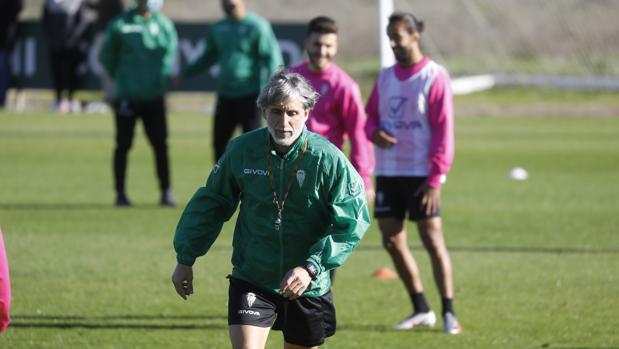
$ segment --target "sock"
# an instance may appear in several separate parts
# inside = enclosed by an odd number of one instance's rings
[[[449,312],[455,315],[455,313],[453,307],[453,299],[449,298],[442,298],[442,314],[444,315]]]
[[[428,306],[423,292],[418,292],[420,293],[416,293],[410,294],[410,297],[413,304],[413,312],[416,313],[423,313],[428,312],[431,310]]]

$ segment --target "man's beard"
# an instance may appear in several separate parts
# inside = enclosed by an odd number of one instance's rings
[[[236,7],[235,5],[231,4],[229,5],[224,5],[223,8],[224,13],[228,16],[232,16]]]
[[[278,137],[276,131],[270,127],[267,127],[269,132],[270,133],[273,140],[276,144],[283,146],[289,146],[295,143],[295,142],[299,137],[302,131],[302,129],[297,130],[293,131],[293,133],[291,137],[282,138]]]

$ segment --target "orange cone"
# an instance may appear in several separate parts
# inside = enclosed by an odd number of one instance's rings
[[[372,277],[383,280],[393,280],[398,278],[398,275],[393,271],[387,267],[381,267],[372,273]]]

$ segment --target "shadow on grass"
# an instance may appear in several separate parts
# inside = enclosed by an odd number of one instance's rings
[[[14,315],[10,326],[14,328],[40,328],[73,329],[77,328],[94,330],[101,329],[132,329],[165,330],[177,329],[190,330],[224,330],[228,328],[226,315],[124,315],[100,316],[67,316],[45,315]],[[387,325],[346,323],[337,326],[337,331],[365,332],[402,332],[393,329]],[[429,329],[423,328],[415,331],[427,333],[442,332],[438,329]]]
[[[140,329],[163,330],[181,329],[188,330],[206,330],[211,329],[224,330],[228,328],[228,325],[224,323],[220,324],[151,324],[129,323],[96,323],[78,322],[56,323],[47,323],[15,322],[10,324],[10,327],[15,328],[45,328],[68,329],[73,329],[77,328],[86,329]]]
[[[520,246],[448,246],[450,252],[492,253],[527,253],[550,254],[619,254],[619,248],[594,248],[562,247],[542,247]],[[367,250],[383,250],[384,248],[380,245],[362,245],[356,250],[360,251]],[[423,246],[417,245],[419,246],[410,246],[414,250],[424,250]]]
[[[142,210],[165,209],[171,209],[168,207],[163,207],[155,203],[148,203],[144,204],[138,203],[131,207],[121,207],[121,208],[114,206],[112,202],[108,203],[1,203],[0,204],[0,210],[11,211],[48,211],[81,210],[117,210],[121,211]],[[184,207],[184,204],[179,204],[178,207]]]
[[[392,326],[383,324],[379,325],[375,324],[363,324],[347,323],[345,324],[338,324],[337,331],[367,332],[383,332],[404,333],[409,332],[406,330],[397,330],[392,328]],[[443,333],[441,329],[437,327],[438,328],[416,328],[414,333],[434,333],[439,332]]]
[[[14,320],[46,320],[50,321],[85,320],[95,321],[98,320],[226,320],[228,316],[224,315],[121,315],[99,316],[74,316],[70,315],[68,316],[46,315],[15,315],[10,317]]]
[[[14,328],[45,328],[68,329],[80,328],[85,329],[150,329],[159,330],[178,329],[193,330],[216,329],[227,329],[227,316],[219,315],[129,315],[105,316],[66,316],[44,315],[14,315],[10,326]]]
[[[543,254],[603,254],[619,254],[619,248],[588,248],[584,247],[580,248],[576,247],[542,247],[520,246],[448,246],[449,252],[464,253],[520,253]],[[356,252],[367,252],[382,251],[385,249],[380,245],[362,244],[357,248]],[[210,251],[227,252],[232,250],[231,246],[215,245],[210,248]],[[425,249],[420,245],[414,245],[410,247],[417,251],[422,251]],[[619,348],[610,348],[613,349],[619,349]]]

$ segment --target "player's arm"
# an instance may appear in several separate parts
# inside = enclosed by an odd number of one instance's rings
[[[276,37],[271,26],[267,21],[258,27],[260,32],[258,39],[258,52],[260,63],[260,83],[261,89],[265,86],[268,80],[275,71],[284,65],[283,56]]]
[[[117,29],[117,21],[115,20],[108,24],[104,37],[101,49],[99,55],[99,61],[110,77],[114,78],[117,65],[118,56],[120,48],[120,35]]]
[[[367,202],[363,182],[348,160],[343,158],[335,164],[339,168],[324,172],[335,175],[325,179],[329,186],[328,194],[331,217],[331,224],[328,229],[327,234],[310,248],[310,257],[305,261],[314,264],[318,274],[340,267],[359,244],[370,224]]]
[[[429,107],[428,109],[431,132],[429,175],[425,185],[420,189],[423,193],[422,204],[428,214],[435,212],[440,206],[440,195],[441,181],[448,172],[453,161],[454,153],[454,119],[453,98],[450,86],[450,80],[446,71],[442,71],[435,79],[430,88],[428,101]]]
[[[209,29],[206,38],[205,48],[202,54],[194,61],[189,63],[182,68],[181,72],[181,76],[184,78],[196,75],[204,71],[214,64],[217,60],[219,54],[214,35],[213,30]]]
[[[174,239],[174,248],[177,254],[177,266],[172,278],[176,290],[184,299],[193,292],[192,279],[193,275],[191,269],[197,257],[205,255],[218,236],[224,223],[229,220],[235,211],[238,204],[240,191],[232,170],[228,153],[224,155],[214,167],[205,186],[198,189],[187,205],[178,223]]]
[[[366,106],[367,122],[365,130],[366,134],[366,137],[379,147],[384,149],[392,147],[398,142],[396,137],[380,127],[379,100],[379,93],[376,81]]]
[[[303,264],[288,271],[282,280],[280,287],[280,293],[287,298],[295,299],[302,295],[309,285],[312,279],[316,279],[320,274],[340,266],[359,244],[370,224],[368,208],[362,180],[347,160],[342,158],[334,171],[324,171],[325,174],[339,174],[335,177],[325,178],[325,182],[328,187],[329,206],[332,217],[331,224],[326,235],[310,247],[310,255]]]
[[[73,17],[74,22],[72,31],[69,36],[70,37],[66,38],[68,46],[73,47],[80,40],[87,29],[90,23],[86,17],[85,12],[85,7],[82,5],[80,5]]]
[[[374,157],[374,151],[371,143],[367,138],[364,129],[367,123],[367,116],[363,107],[360,90],[356,83],[352,83],[344,89],[341,100],[338,104],[340,107],[339,115],[342,117],[350,143],[350,160],[355,168],[361,176],[367,193],[373,192],[372,176],[375,164]]]
[[[177,32],[174,25],[171,21],[166,21],[166,31],[167,41],[166,50],[163,61],[163,70],[162,72],[164,76],[169,76],[170,72],[175,59],[178,45],[178,39]]]

